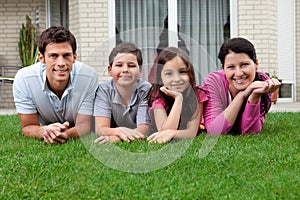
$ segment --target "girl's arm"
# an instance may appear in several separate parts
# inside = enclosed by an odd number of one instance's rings
[[[192,118],[192,120],[188,122],[187,127],[187,129],[183,130],[178,130],[173,138],[181,139],[192,138],[196,137],[198,130],[199,130],[200,120],[202,118],[203,108],[203,103],[199,103],[201,104],[198,104],[199,109],[200,110],[195,112],[196,115]]]
[[[193,117],[191,121],[189,121],[187,125],[187,129],[183,130],[177,130],[177,126],[175,129],[165,129],[158,132],[154,133],[150,136],[149,136],[147,140],[150,142],[166,143],[167,142],[174,138],[179,139],[183,139],[194,138],[197,134],[199,128],[200,120],[202,115],[203,109],[203,103],[199,104],[199,113],[197,110],[195,113],[196,116]]]
[[[178,93],[176,92],[175,100],[170,112],[168,116],[166,112],[164,109],[154,109],[154,115],[156,126],[158,131],[162,131],[168,129],[178,130],[177,129],[179,125],[179,122],[182,110],[182,106],[183,98],[181,93]]]

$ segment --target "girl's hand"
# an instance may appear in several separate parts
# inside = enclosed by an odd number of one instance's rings
[[[173,97],[175,99],[177,97],[182,97],[182,94],[179,92],[171,90],[164,86],[163,86],[159,89],[168,96]]]
[[[167,129],[168,130],[164,130],[159,132],[154,133],[147,138],[147,141],[151,143],[165,143],[169,142],[172,138],[174,138],[177,133],[177,130],[173,130]]]

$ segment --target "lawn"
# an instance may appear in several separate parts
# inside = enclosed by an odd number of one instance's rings
[[[36,139],[26,138],[21,134],[19,121],[17,115],[5,116],[0,116],[0,150],[1,154],[0,167],[0,199],[300,199],[300,157],[299,146],[300,142],[299,125],[300,113],[269,113],[261,134],[246,136],[221,136],[207,156],[201,156],[200,149],[207,134],[202,134],[193,140],[164,145],[156,144],[149,144],[144,141],[136,141],[130,144],[125,143],[111,144],[99,146],[92,143],[93,135],[77,140],[71,140],[63,145],[47,145]],[[131,155],[143,155],[138,157]],[[168,160],[172,161],[168,165]]]

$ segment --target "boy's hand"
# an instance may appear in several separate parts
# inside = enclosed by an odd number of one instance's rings
[[[140,140],[144,139],[144,135],[141,133],[139,131],[124,127],[118,127],[116,132],[117,136],[121,138],[124,141],[129,142],[133,140],[139,139]]]

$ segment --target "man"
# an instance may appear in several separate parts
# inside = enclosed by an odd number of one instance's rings
[[[16,107],[22,126],[22,132],[25,136],[42,139],[47,143],[64,143],[70,138],[76,138],[91,131],[91,123],[95,94],[98,84],[98,77],[95,69],[80,62],[76,61],[77,56],[76,49],[77,49],[76,40],[73,34],[63,27],[57,26],[52,26],[41,33],[39,40],[39,52],[38,57],[40,62],[28,67],[23,68],[17,72],[13,86],[13,94]]]

